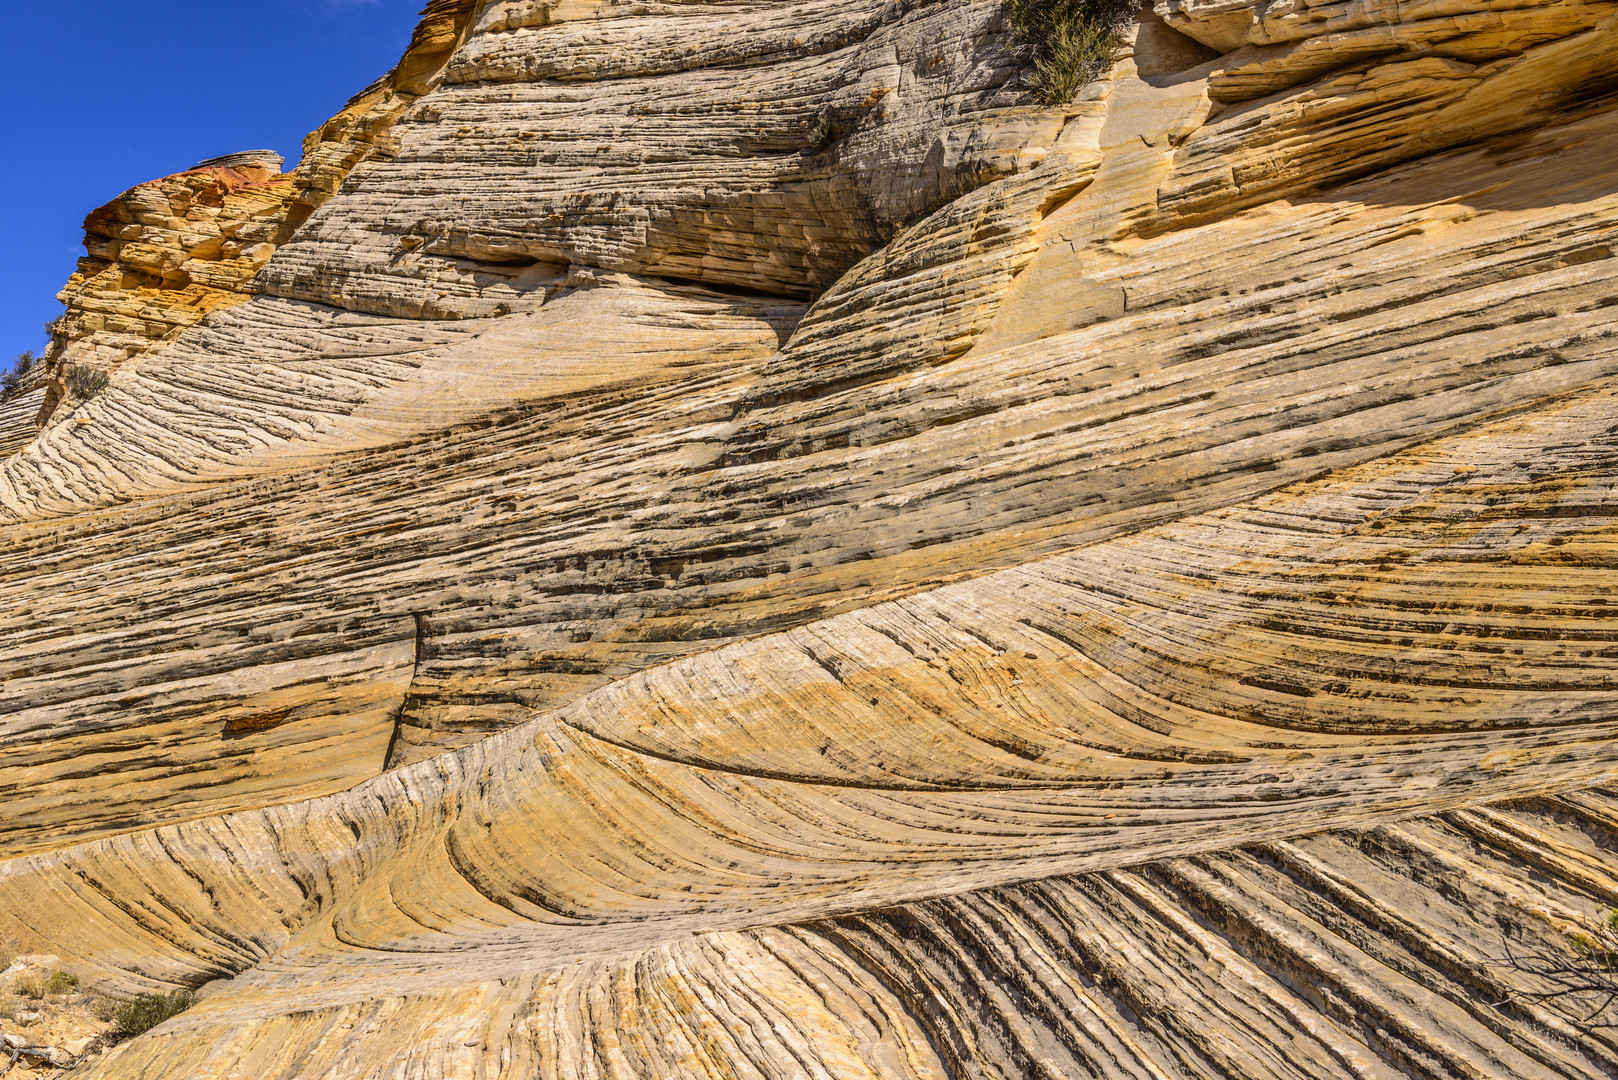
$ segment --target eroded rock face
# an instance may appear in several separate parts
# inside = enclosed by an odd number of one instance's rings
[[[1615,509],[1618,55],[1612,4],[1145,8],[1116,68],[1063,109],[1030,104],[996,3],[434,3],[404,63],[314,138],[288,190],[289,233],[237,302],[123,364],[108,390],[0,465],[0,611],[8,612],[0,770],[0,931],[124,990],[207,984],[198,1008],[97,1062],[93,1076],[1432,1076],[1608,1076],[1618,1059],[1501,957],[1526,942],[1556,948],[1615,894]]]
[[[292,179],[281,174],[278,159],[208,165],[137,187],[90,214],[84,222],[88,255],[58,297],[68,309],[54,329],[55,341],[47,362],[56,366],[108,372],[216,311],[246,301],[250,282],[290,232],[287,213],[293,191]]]
[[[321,204],[334,195],[355,165],[380,150],[387,153],[390,128],[409,105],[441,81],[445,64],[470,27],[472,0],[435,0],[427,6],[407,52],[395,69],[351,100],[344,110],[305,140],[303,159],[292,173],[281,173],[285,161],[272,151],[247,151],[204,161],[192,170],[137,186],[88,216],[84,223],[87,256],[59,296],[67,310],[52,328],[52,342],[42,365],[54,378],[29,425],[9,410],[0,413],[0,456],[26,445],[33,433],[79,403],[63,377],[77,370],[108,375],[155,345],[169,341],[207,315],[240,304],[260,290],[255,279],[276,250]]]
[[[298,244],[264,273],[265,286],[279,295],[411,318],[499,314],[533,302],[571,266],[686,280],[802,299],[823,290],[899,226],[986,182],[1039,159],[1063,119],[1029,107],[1006,83],[1016,76],[996,2],[893,4],[883,0],[798,0],[767,4],[485,4],[465,45],[450,62],[442,86],[403,116],[389,135],[395,150],[366,163],[361,189],[311,219]]]

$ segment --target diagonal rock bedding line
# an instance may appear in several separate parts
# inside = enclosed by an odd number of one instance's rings
[[[321,800],[141,832],[0,864],[0,905],[14,934],[49,904],[53,951],[127,980],[190,981],[238,972],[195,1017],[154,1041],[184,1058],[189,1031],[275,1012],[291,987],[317,1018],[386,993],[405,1012],[453,987],[497,978],[542,998],[534,978],[591,957],[774,925],[1082,874],[1156,861],[1180,890],[1210,889],[1206,853],[1328,829],[1361,828],[1453,807],[1447,820],[1500,831],[1465,806],[1610,780],[1618,766],[1610,642],[1613,395],[1605,384],[1513,418],[1241,505],[647,671],[506,733]],[[880,725],[865,714],[871,700],[888,703]],[[1599,849],[1583,874],[1606,874]],[[841,915],[836,928],[876,917]]]
[[[175,433],[149,419],[180,394],[227,422],[245,390],[241,365],[202,363],[206,342],[279,342],[280,359],[261,367],[260,447],[283,463],[321,450],[271,427],[361,431],[383,446],[323,463],[7,531],[4,592],[29,618],[8,652],[7,694],[40,713],[7,735],[12,746],[136,702],[174,749],[172,783],[144,788],[118,782],[152,756],[109,746],[98,760],[105,793],[90,788],[66,743],[29,746],[26,776],[2,781],[43,815],[6,821],[14,845],[58,844],[95,831],[184,817],[185,761],[218,751],[219,726],[162,704],[163,686],[210,672],[226,705],[278,655],[353,655],[370,627],[424,614],[423,657],[405,705],[395,764],[466,743],[654,663],[1233,501],[1618,371],[1610,322],[1612,202],[1605,163],[1610,114],[1598,114],[1519,143],[1514,166],[1475,150],[1329,194],[1147,241],[1125,241],[1104,271],[1058,219],[1087,203],[1087,191],[1055,213],[1006,302],[980,322],[977,344],[941,365],[912,359],[855,388],[817,388],[794,361],[799,348],[845,368],[862,331],[803,330],[772,358],[772,307],[627,281],[589,287],[536,313],[476,323],[411,324],[267,300],[239,307],[200,336],[121,374],[128,394],[105,401],[139,427],[109,447],[146,470],[169,459],[198,471],[207,440],[162,452]],[[379,752],[365,740],[322,742],[321,730],[351,730],[342,712],[294,717],[285,730],[240,733],[232,749],[255,757],[259,775],[238,798],[230,784],[213,787],[190,813],[257,804],[279,783],[288,799],[345,786],[376,767]],[[1127,297],[1130,313],[1077,328],[1043,324],[1042,289],[1077,276]],[[609,367],[617,385],[594,386],[585,341],[626,313],[615,340],[645,350],[644,374]],[[1267,287],[1233,296],[1203,264],[1212,245],[1261,267]],[[437,433],[408,435],[446,416],[423,392],[432,385],[463,388],[447,419],[501,401],[505,411]],[[135,464],[111,474],[105,457],[85,456],[82,475],[135,475]],[[1476,206],[1432,200],[1459,180]],[[757,387],[791,386],[790,400],[763,405]],[[687,367],[691,333],[718,351]],[[335,411],[313,419],[317,374]],[[305,336],[266,333],[295,313]],[[550,327],[554,344],[536,363],[532,343]],[[77,807],[52,826],[51,798]],[[75,586],[96,558],[98,589]],[[101,424],[52,436],[84,442]],[[393,381],[392,396],[348,391]]]
[[[1401,1077],[1438,1067],[1456,1075],[1602,1077],[1615,1066],[1610,1043],[1579,1034],[1564,1017],[1514,995],[1534,986],[1531,975],[1505,961],[1511,941],[1554,945],[1560,928],[1587,920],[1591,899],[1611,898],[1615,884],[1610,844],[1618,797],[1595,789],[1417,818],[1360,831],[1334,831],[773,926],[672,935],[664,943],[600,955],[583,946],[557,949],[548,969],[435,988],[394,971],[392,980],[365,972],[369,995],[312,995],[289,1013],[284,985],[311,985],[311,966],[288,961],[256,984],[237,978],[166,1030],[123,1047],[91,1075],[220,1075],[248,1066],[267,1076],[420,1074],[433,1069],[489,1076],[703,1076],[732,1070],[775,1076],[808,1060],[842,1076],[1016,1076],[1043,1068],[1104,1077],[1278,1076]]]

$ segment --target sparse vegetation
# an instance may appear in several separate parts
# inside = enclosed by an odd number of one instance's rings
[[[0,398],[7,397],[16,392],[24,378],[36,363],[36,356],[30,351],[24,351],[18,354],[11,368],[0,375]]]
[[[21,998],[35,1001],[42,1000],[46,997],[46,980],[40,976],[28,974],[24,974],[16,978],[13,984],[12,990],[15,995]]]
[[[1520,992],[1508,1000],[1525,1000],[1549,1006],[1586,1030],[1618,1028],[1618,939],[1618,909],[1609,909],[1599,913],[1599,920],[1592,931],[1569,933],[1565,947],[1535,947],[1523,952],[1508,949],[1507,958],[1495,962],[1532,976],[1541,989]]]
[[[104,1023],[112,1024],[122,1002],[117,999],[92,990],[87,996],[90,1010],[94,1017]]]
[[[177,990],[167,994],[147,994],[119,1002],[114,1007],[111,1018],[121,1034],[131,1036],[140,1034],[185,1011],[195,1004],[195,994],[188,990]]]
[[[1006,0],[1006,17],[1018,36],[1032,66],[1034,86],[1047,105],[1070,102],[1080,89],[1110,67],[1123,43],[1121,32],[1128,22],[1135,5],[1118,0]]]
[[[73,369],[66,380],[70,395],[77,401],[87,401],[99,395],[108,385],[111,377],[105,372],[82,367]]]
[[[812,152],[818,153],[828,148],[836,141],[837,135],[835,126],[828,112],[822,113],[811,128],[806,141],[807,148]]]
[[[66,995],[74,991],[78,984],[78,979],[69,973],[58,970],[47,976],[40,974],[24,974],[17,977],[12,986],[12,992],[18,997],[35,1001],[41,1001],[50,997]]]

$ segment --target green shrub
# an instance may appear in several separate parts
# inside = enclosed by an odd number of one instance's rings
[[[25,351],[18,354],[12,368],[0,375],[0,397],[7,396],[16,391],[24,377],[32,368],[37,359],[31,351]]]
[[[61,996],[71,992],[78,986],[78,978],[63,971],[58,970],[48,976],[27,974],[17,977],[13,985],[13,993],[20,997],[38,1001],[53,996]]]
[[[74,399],[80,401],[87,401],[97,396],[107,387],[111,377],[106,372],[85,368],[74,368],[67,378],[68,390]]]
[[[168,994],[146,994],[119,1002],[113,1009],[112,1020],[120,1033],[131,1036],[140,1034],[185,1011],[195,1004],[195,994],[188,990],[176,990]]]
[[[1032,62],[1035,87],[1046,104],[1060,104],[1070,101],[1080,89],[1110,67],[1123,43],[1121,36],[1135,5],[1114,0],[1007,0],[1005,8],[1007,18]]]

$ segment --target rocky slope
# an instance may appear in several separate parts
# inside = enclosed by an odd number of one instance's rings
[[[248,285],[290,231],[286,213],[292,191],[290,179],[282,176],[278,154],[242,155],[137,187],[85,218],[87,255],[59,297],[68,309],[54,330],[67,343],[54,351],[62,366],[109,371],[214,312],[246,300]]]
[[[59,296],[67,311],[51,328],[52,342],[36,382],[44,383],[47,370],[56,378],[28,416],[17,408],[0,408],[0,454],[10,454],[26,443],[38,428],[87,399],[64,379],[75,371],[109,374],[155,345],[169,342],[211,313],[240,304],[260,290],[256,278],[275,251],[339,188],[357,162],[387,148],[385,136],[406,108],[441,80],[447,60],[469,30],[472,0],[432,0],[399,66],[349,101],[344,110],[305,140],[303,159],[293,173],[281,174],[284,159],[270,151],[247,151],[203,162],[190,170],[138,186],[90,214],[84,221],[87,256]]]
[[[1618,3],[1165,4],[1141,10],[1117,65],[1066,108],[1037,105],[998,2],[621,3],[433,3],[402,66],[310,139],[303,166],[275,184],[287,235],[231,302],[122,360],[104,394],[68,408],[0,464],[0,675],[0,932],[121,991],[203,985],[202,1005],[97,1062],[90,1076],[1610,1076],[1618,1048],[1532,991],[1512,949],[1553,948],[1617,897],[1615,576]]]

